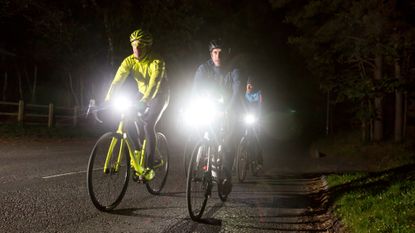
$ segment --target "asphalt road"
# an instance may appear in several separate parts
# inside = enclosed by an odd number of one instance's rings
[[[312,174],[304,175],[301,169],[310,166],[310,160],[300,158],[308,158],[306,151],[294,145],[278,152],[274,148],[272,143],[265,147],[265,158],[264,175],[260,177],[248,177],[247,182],[240,184],[236,182],[227,202],[222,204],[215,192],[209,200],[204,222],[200,223],[193,222],[188,215],[185,194],[185,178],[182,165],[181,146],[172,144],[170,173],[163,194],[159,196],[154,196],[148,193],[144,185],[136,183],[131,180],[126,195],[120,205],[111,213],[103,213],[95,209],[88,196],[86,186],[86,168],[89,154],[94,142],[89,140],[73,141],[14,141],[0,142],[0,232],[330,232],[331,218],[320,206],[325,199],[320,192],[325,186],[324,177]],[[294,147],[298,152],[292,152]]]

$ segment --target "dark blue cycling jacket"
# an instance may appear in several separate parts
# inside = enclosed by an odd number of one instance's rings
[[[216,67],[210,58],[208,61],[200,65],[197,70],[195,74],[192,93],[194,95],[202,94],[207,92],[217,96],[222,95],[224,98],[227,105],[228,109],[233,109],[238,106],[239,100],[241,83],[240,80],[240,73],[239,69],[235,68],[229,69],[220,67]]]

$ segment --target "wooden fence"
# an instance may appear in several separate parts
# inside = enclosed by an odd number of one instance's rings
[[[0,101],[0,106],[14,106],[18,108],[7,112],[0,112],[0,116],[7,116],[16,117],[17,122],[21,124],[25,122],[25,120],[29,118],[34,119],[34,118],[38,119],[37,122],[46,122],[46,121],[41,119],[47,119],[47,126],[51,129],[58,119],[66,119],[68,123],[72,124],[75,127],[78,123],[79,111],[80,109],[77,105],[71,108],[55,106],[52,102],[48,105],[26,104],[21,100],[18,102],[12,102]]]

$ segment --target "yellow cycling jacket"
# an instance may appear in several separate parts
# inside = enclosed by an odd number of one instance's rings
[[[131,72],[133,77],[137,84],[138,91],[144,95],[140,101],[146,102],[156,96],[159,90],[161,82],[164,77],[165,73],[165,64],[162,60],[156,59],[151,59],[147,57],[141,60],[136,59],[133,54],[123,60],[123,61],[118,69],[113,81],[112,82],[109,90],[105,98],[106,101],[111,99],[114,93],[118,91],[118,90]]]

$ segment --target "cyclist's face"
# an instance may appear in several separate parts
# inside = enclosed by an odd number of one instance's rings
[[[247,84],[246,88],[246,92],[248,93],[252,92],[253,88],[253,85],[251,84]]]
[[[131,44],[133,51],[134,57],[138,59],[140,57],[142,50],[140,45],[138,41],[136,40],[137,41],[133,41]]]
[[[219,67],[221,65],[222,61],[221,61],[223,56],[222,51],[222,49],[218,48],[216,48],[211,51],[211,57],[213,62],[215,66]]]

